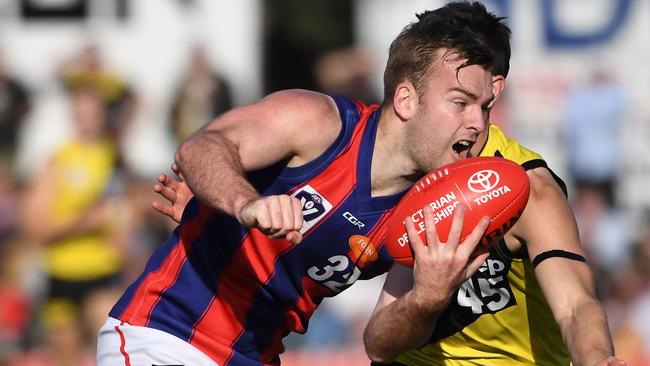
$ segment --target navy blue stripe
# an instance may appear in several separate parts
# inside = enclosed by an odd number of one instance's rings
[[[145,269],[141,275],[130,285],[122,296],[114,306],[109,313],[110,316],[119,320],[133,298],[134,294],[142,283],[146,276],[152,272],[159,270],[162,264],[179,241],[178,236],[179,228],[177,227],[168,239],[150,258],[146,265]]]
[[[173,249],[179,243],[179,236],[180,226],[177,226],[165,243],[162,244],[152,255],[148,261],[142,274],[130,285],[122,296],[110,311],[109,316],[119,319],[132,300],[134,294],[148,274],[159,270]],[[182,217],[182,222],[192,221],[198,213],[199,202],[195,199],[191,199],[188,203]]]
[[[159,301],[153,309],[148,326],[167,332],[187,341],[192,334],[194,325],[200,320],[213,298],[220,278],[220,273],[231,261],[235,253],[239,248],[245,233],[232,217],[215,213],[203,226],[203,231],[199,237],[195,239],[182,266],[176,282],[162,293],[163,301]]]
[[[252,300],[253,305],[246,320],[245,331],[233,346],[239,356],[244,355],[250,359],[259,359],[260,353],[269,348],[276,334],[286,334],[289,330],[284,328],[287,317],[285,313],[295,308],[297,302],[305,291],[302,282],[303,277],[308,276],[307,272],[311,263],[321,265],[330,264],[327,259],[337,255],[346,255],[349,250],[348,238],[356,234],[365,234],[377,224],[382,214],[364,216],[365,230],[361,231],[350,223],[342,216],[345,211],[354,211],[354,200],[348,199],[331,216],[325,225],[317,228],[309,237],[309,244],[294,246],[277,260],[272,278],[257,292]],[[363,270],[361,278],[370,278],[383,273],[389,268],[391,261],[385,250],[381,252],[379,260]],[[356,265],[349,257],[349,262],[346,271],[337,272],[328,280],[343,284],[347,281],[346,273],[350,273]],[[319,298],[311,298],[317,305],[323,300]],[[302,319],[305,330],[308,325],[308,319]],[[332,227],[340,228],[335,235],[331,231]],[[350,286],[341,286],[342,290]],[[332,297],[337,293],[331,292]]]

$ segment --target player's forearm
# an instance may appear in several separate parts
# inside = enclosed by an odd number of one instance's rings
[[[571,355],[574,366],[593,366],[598,362],[610,356],[614,355],[614,351],[605,313],[599,302],[595,300],[590,301],[579,305],[572,316],[559,321],[562,334]]]
[[[204,131],[182,144],[176,152],[175,160],[190,189],[199,200],[208,205],[236,217],[241,207],[247,202],[260,196],[245,177],[245,173],[240,159],[237,147],[229,140],[217,133]]]
[[[419,347],[429,339],[432,333],[439,315],[447,303],[442,303],[433,310],[429,305],[425,308],[417,301],[412,290],[394,302],[374,314],[367,325],[364,334],[364,343],[367,354],[373,362],[388,362],[394,359],[401,353],[409,349]]]

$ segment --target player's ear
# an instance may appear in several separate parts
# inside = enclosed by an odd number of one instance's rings
[[[393,103],[393,107],[396,114],[401,120],[405,121],[411,119],[415,112],[419,102],[417,93],[416,93],[414,85],[409,81],[403,81],[397,85],[394,96]]]
[[[494,100],[492,101],[492,105],[498,99],[505,87],[505,77],[501,75],[494,75],[492,79],[492,92],[494,96]]]

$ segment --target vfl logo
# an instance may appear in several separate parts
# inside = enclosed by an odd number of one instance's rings
[[[500,180],[499,174],[492,170],[483,170],[473,174],[469,179],[467,183],[469,189],[474,192],[479,193],[487,192],[497,186]]]
[[[309,185],[305,185],[304,187],[292,194],[292,196],[298,198],[301,202],[304,221],[300,233],[303,234],[310,228],[319,222],[325,215],[325,214],[331,210],[333,206],[319,193]]]

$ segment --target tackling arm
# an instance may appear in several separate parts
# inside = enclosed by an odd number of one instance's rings
[[[569,350],[574,366],[585,365],[624,365],[623,361],[617,360],[613,357],[614,351],[604,310],[594,294],[593,275],[591,269],[586,263],[562,257],[551,257],[540,262],[535,269],[536,276],[561,331],[563,339]],[[584,256],[585,254],[581,246],[574,216],[564,195],[546,168],[538,168],[528,172],[531,184],[530,198],[524,212],[517,223],[512,229],[512,234],[526,245],[531,259],[542,253],[552,250],[560,250]]]

